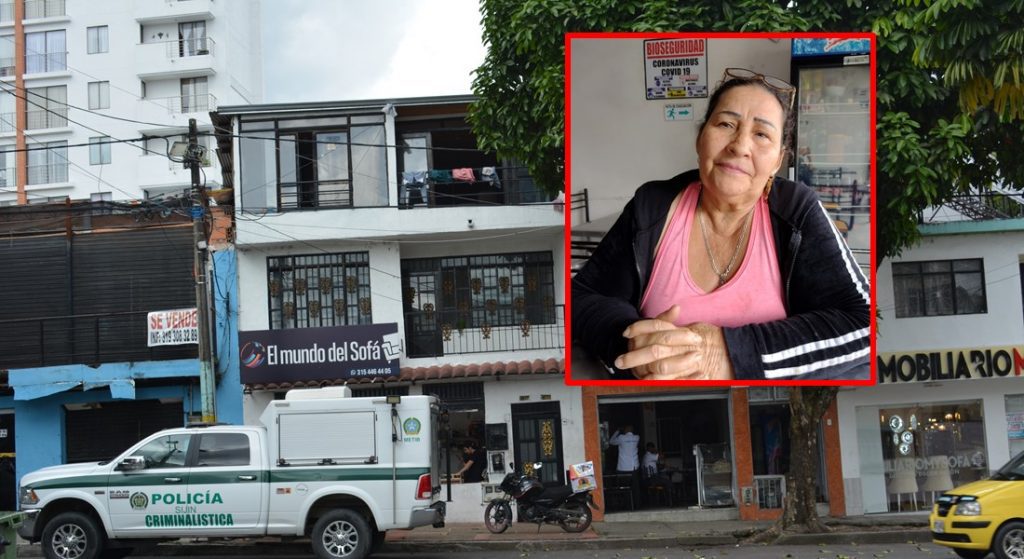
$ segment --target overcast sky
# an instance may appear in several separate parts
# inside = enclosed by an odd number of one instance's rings
[[[481,38],[478,0],[263,0],[264,103],[308,101],[348,100],[394,97],[409,97],[471,93],[472,71],[482,63],[485,53]]]

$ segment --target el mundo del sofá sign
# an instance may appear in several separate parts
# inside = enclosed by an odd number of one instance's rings
[[[970,379],[1003,378],[1013,376],[1021,376],[1024,371],[1024,348],[1013,346],[971,349],[957,349],[908,353],[881,353],[877,354],[878,374],[878,382],[882,384]]]
[[[253,331],[239,331],[240,374],[242,383],[259,383],[288,381],[397,376],[399,372],[399,362],[401,347],[397,323]]]

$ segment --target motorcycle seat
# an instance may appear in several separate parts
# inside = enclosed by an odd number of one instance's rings
[[[536,500],[537,502],[544,501],[550,502],[553,504],[560,504],[569,498],[573,493],[572,487],[567,485],[545,488]]]

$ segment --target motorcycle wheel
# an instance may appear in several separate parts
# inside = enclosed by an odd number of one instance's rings
[[[511,524],[512,518],[512,513],[511,508],[506,501],[495,500],[488,504],[485,510],[485,525],[490,532],[495,534],[499,534],[507,530]]]
[[[565,504],[562,509],[572,516],[562,519],[559,523],[563,530],[567,532],[574,533],[582,532],[588,529],[592,522],[592,512],[587,504],[580,502],[570,502]]]

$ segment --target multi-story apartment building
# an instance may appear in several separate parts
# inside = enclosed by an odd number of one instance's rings
[[[545,462],[545,482],[563,483],[567,466],[584,460],[579,388],[564,385],[564,205],[554,196],[541,192],[521,167],[478,149],[465,117],[472,96],[430,98],[221,107],[215,115],[221,159],[234,162],[224,181],[235,190],[241,372],[245,421],[254,422],[267,402],[293,387],[347,384],[358,395],[434,393],[445,403],[452,439],[452,473],[460,467],[461,443],[470,438],[490,451],[489,470],[504,471],[504,464]],[[480,484],[455,484],[449,520],[479,521]]]
[[[88,0],[4,0],[0,2],[0,205],[39,203],[66,199],[133,200],[180,193],[190,187],[189,170],[168,157],[170,145],[186,132],[190,117],[196,119],[202,132],[211,133],[209,113],[222,104],[259,103],[262,92],[259,0],[136,0],[129,2],[96,2]],[[217,189],[220,179],[219,164],[211,149],[202,160],[208,188]],[[210,144],[210,135],[201,136],[201,143]]]

